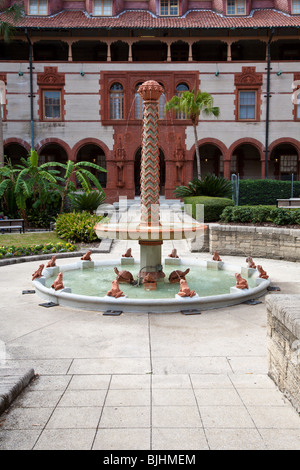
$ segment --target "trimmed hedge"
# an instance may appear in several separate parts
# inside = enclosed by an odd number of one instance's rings
[[[222,198],[203,196],[196,196],[192,197],[184,197],[184,204],[192,204],[192,215],[196,220],[196,205],[204,204],[204,222],[215,222],[220,220],[220,217],[224,209],[228,206],[233,206],[234,202],[230,199],[226,198]]]
[[[291,210],[282,208],[277,208],[273,206],[256,206],[252,207],[248,206],[235,206],[225,208],[222,213],[220,219],[222,222],[241,223],[273,223],[277,225],[300,225],[300,209],[294,209]]]
[[[277,205],[277,199],[287,199],[291,198],[291,182],[289,181],[270,180],[240,180],[239,185],[239,199],[238,204],[241,205]],[[300,181],[294,181],[293,186],[293,197],[300,197]]]

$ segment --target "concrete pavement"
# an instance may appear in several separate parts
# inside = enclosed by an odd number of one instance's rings
[[[200,315],[128,313],[115,317],[92,312],[60,307],[46,308],[39,306],[40,300],[35,294],[22,295],[22,290],[31,289],[31,274],[37,269],[39,261],[1,267],[0,340],[2,344],[2,369],[34,369],[36,376],[0,417],[0,450],[51,450],[62,449],[147,450],[300,449],[300,417],[286,398],[279,391],[267,374],[266,315],[264,300],[259,305],[241,305],[218,310],[204,311]],[[273,285],[280,286],[282,293],[300,293],[300,269],[298,264],[272,260],[254,259],[268,271]],[[94,253],[92,257],[96,260],[119,257],[129,245],[134,255],[138,255],[138,243],[116,242],[109,254]],[[178,241],[175,246],[181,256],[203,259],[212,259],[210,253],[189,253],[186,241]],[[245,264],[245,258],[223,257],[224,261]],[[163,255],[167,255],[173,246],[172,241],[163,244]],[[70,259],[59,259],[58,264],[69,263]]]

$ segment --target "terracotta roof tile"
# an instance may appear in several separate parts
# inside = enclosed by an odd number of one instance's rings
[[[282,12],[272,9],[261,9],[259,10],[253,10],[249,16],[245,17],[227,17],[210,10],[197,10],[191,11],[182,17],[158,17],[147,11],[130,10],[126,11],[115,17],[96,17],[90,16],[85,12],[77,10],[64,10],[56,14],[47,17],[39,16],[26,16],[18,21],[16,27],[65,29],[74,28],[164,28],[222,28],[285,27],[289,27],[293,26],[300,27],[300,15],[292,16]]]

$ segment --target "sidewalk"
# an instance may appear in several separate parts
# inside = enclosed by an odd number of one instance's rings
[[[300,449],[300,417],[289,402],[278,390],[267,374],[266,315],[264,300],[259,305],[241,305],[218,310],[204,311],[200,315],[128,313],[115,317],[99,313],[60,307],[46,308],[39,306],[40,300],[35,294],[22,295],[24,289],[32,289],[31,274],[37,269],[39,261],[1,267],[0,341],[5,343],[6,357],[4,368],[25,370],[34,369],[36,376],[0,417],[0,450],[29,449],[51,450],[62,449],[146,450],[263,449]],[[282,261],[254,259],[266,269],[274,285],[281,287],[281,293],[299,293],[300,266]],[[136,242],[114,242],[110,254],[96,253],[92,256],[96,260],[118,258],[130,245],[134,256],[138,256],[139,248]],[[175,246],[181,256],[203,259],[212,259],[210,253],[190,253],[185,241],[178,241]],[[170,241],[163,244],[163,256],[167,255],[175,245]],[[244,258],[223,257],[226,262],[245,263]],[[70,263],[69,259],[59,259],[58,264]]]

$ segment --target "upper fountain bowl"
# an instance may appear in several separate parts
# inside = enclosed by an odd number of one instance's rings
[[[205,225],[194,220],[190,222],[185,222],[181,221],[175,222],[163,222],[158,225],[146,225],[138,222],[124,223],[99,223],[95,225],[94,229],[99,239],[104,238],[122,240],[147,240],[151,241],[158,240],[175,240],[190,239],[204,234]]]

